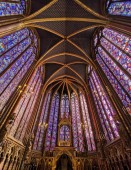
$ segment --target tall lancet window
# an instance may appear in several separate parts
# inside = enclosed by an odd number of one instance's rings
[[[131,104],[131,57],[131,37],[129,37],[107,28],[105,28],[97,34],[95,40],[95,44],[96,50],[95,48],[96,55],[96,59],[101,67],[107,78],[108,78],[114,89],[118,95],[123,104],[129,113],[131,112],[131,108],[130,110]]]
[[[67,94],[65,94],[62,96],[61,103],[61,118],[65,118],[64,117],[68,118],[69,116],[69,99]]]
[[[72,121],[73,137],[73,144],[77,151],[84,152],[84,141],[83,137],[82,124],[80,113],[80,111],[78,97],[75,93],[72,93],[71,98],[71,103],[72,117]]]
[[[69,126],[65,125],[63,125],[60,129],[60,140],[63,141],[70,141],[70,130]]]
[[[30,29],[25,28],[9,35],[0,38],[0,111],[4,107],[9,98],[17,87],[20,82],[27,71],[28,70],[35,59],[37,55],[37,39],[34,31]]]
[[[26,10],[26,0],[10,0],[4,1],[6,0],[1,0],[0,5],[0,17],[3,16],[21,15],[25,14]]]
[[[120,137],[119,136],[118,132],[117,127],[114,120],[113,115],[115,115],[115,111],[112,106],[106,94],[98,77],[95,72],[96,71],[92,71],[90,75],[90,79],[89,82],[90,86],[94,99],[96,106],[103,128],[107,141],[111,141],[118,137]]]
[[[29,121],[33,112],[34,107],[39,93],[42,82],[41,72],[41,68],[39,68],[33,75],[27,86],[26,90],[23,95],[14,111],[15,114],[16,112],[16,118],[13,127],[11,128],[10,135],[19,140],[22,141],[26,131],[28,124]]]
[[[37,132],[35,137],[33,149],[38,150],[42,150],[43,145],[44,141],[43,142],[45,134],[47,126],[48,126],[48,122],[47,122],[49,107],[51,95],[51,92],[49,92],[46,96],[43,102],[42,101],[42,105],[43,105],[41,114],[38,127]]]
[[[48,124],[47,134],[46,134],[45,149],[46,151],[50,151],[48,150],[52,151],[56,145],[57,132],[58,128],[58,120],[59,104],[60,100],[59,98],[59,94],[56,93],[53,98],[51,104],[50,114]]]
[[[95,144],[94,137],[92,129],[91,121],[90,120],[89,111],[87,105],[87,103],[85,97],[82,93],[81,91],[80,93],[80,99],[82,111],[83,123],[83,125],[85,132],[86,139],[87,143],[88,151],[94,151],[96,149]]]
[[[129,0],[107,0],[107,6],[106,7],[109,14],[114,15],[129,16],[131,16],[131,1]]]

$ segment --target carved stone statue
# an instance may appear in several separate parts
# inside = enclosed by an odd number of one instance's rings
[[[126,148],[126,149],[131,148],[131,140],[129,138],[128,134],[126,133],[124,128],[122,124],[120,123],[118,124],[117,122],[118,132],[119,130],[119,135],[120,135],[124,145]]]
[[[122,140],[124,145],[126,148],[126,149],[131,148],[131,140],[130,140],[128,135],[125,131],[125,129],[119,119],[118,115],[115,115],[114,118],[116,122],[117,127],[119,132],[119,134]]]
[[[100,136],[100,140],[97,140],[97,143],[98,153],[101,159],[104,159],[105,157],[104,147],[106,143],[106,140],[104,134],[101,133]]]
[[[25,153],[26,151],[25,155],[25,159],[27,162],[30,161],[31,156],[30,158],[31,155],[30,154],[32,147],[34,138],[34,134],[28,134],[30,135],[26,137],[28,138],[27,141],[26,145],[26,149]]]
[[[16,113],[12,113],[7,119],[4,125],[0,131],[0,143],[2,143],[6,138],[11,128],[14,123],[16,117]]]

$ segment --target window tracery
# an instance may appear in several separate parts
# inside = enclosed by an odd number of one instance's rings
[[[13,126],[10,132],[10,135],[21,141],[22,141],[26,131],[28,123],[32,114],[37,98],[39,93],[42,81],[41,73],[41,69],[39,68],[33,75],[27,86],[26,92],[25,92],[17,105],[16,109],[14,111],[16,114],[16,118]]]
[[[89,112],[87,105],[87,103],[85,97],[82,93],[81,91],[80,93],[80,99],[82,112],[83,122],[83,127],[85,131],[85,135],[87,143],[88,151],[92,151],[96,149],[94,138],[92,127],[90,119]]]
[[[43,104],[42,110],[38,127],[34,142],[34,149],[40,151],[43,155],[43,145],[46,151],[53,151],[56,145],[58,130],[58,123],[59,113],[63,119],[65,113],[67,119],[72,115],[71,119],[72,121],[72,130],[71,126],[63,125],[60,130],[60,139],[66,141],[73,137],[73,145],[78,152],[68,159],[72,158],[76,160],[76,166],[80,169],[82,165],[86,169],[93,169],[106,166],[113,167],[115,162],[119,167],[128,168],[128,158],[125,157],[126,147],[126,141],[123,142],[119,149],[112,152],[117,144],[114,142],[109,151],[102,148],[107,157],[107,161],[105,164],[101,159],[103,155],[99,152],[99,148],[102,142],[98,145],[98,155],[101,157],[96,160],[96,153],[87,153],[88,155],[78,153],[86,151],[85,146],[87,143],[88,151],[95,151],[96,149],[93,133],[93,125],[89,108],[84,95],[81,92],[77,94],[73,93],[70,102],[67,95],[63,95],[62,104],[60,101],[59,94],[56,94],[52,101],[51,97],[51,93],[47,94]],[[0,102],[0,112],[9,100],[15,90],[19,89],[19,85],[28,71],[36,57],[38,44],[36,36],[32,30],[26,28],[4,37],[0,39],[0,51],[1,55],[0,62],[0,74],[1,78],[0,93],[1,97]],[[105,28],[97,34],[94,42],[96,55],[96,59],[101,67],[106,76],[109,80],[122,102],[127,109],[131,106],[130,100],[131,94],[131,85],[129,77],[131,70],[130,56],[131,54],[131,38],[110,29]],[[31,118],[39,94],[42,82],[41,79],[40,69],[34,73],[30,81],[27,85],[26,91],[21,98],[14,111],[16,114],[16,119],[10,133],[9,134],[22,142],[25,136],[27,128],[30,123]],[[101,82],[95,71],[92,71],[90,66],[88,68],[90,79],[89,81],[93,96],[103,129],[107,140],[111,141],[119,137],[118,130],[114,120],[115,111],[112,106]],[[3,152],[0,159],[5,161],[3,169],[19,169],[24,161],[25,166],[34,166],[38,164],[37,169],[41,168],[50,169],[53,165],[52,159],[53,161],[52,153],[48,155],[44,155],[41,161],[39,155],[29,155],[33,163],[29,161],[28,165],[28,160],[24,160],[23,155],[26,155],[16,145],[11,152],[7,151],[7,155]],[[7,16],[16,16],[25,14],[26,2],[27,0],[8,0],[4,0],[3,5],[0,1],[0,17]],[[130,0],[110,0],[108,6],[108,12],[112,15],[131,16],[131,7]],[[79,81],[77,83],[74,78],[80,78],[82,75],[76,77],[72,74],[66,75],[70,72],[66,70],[73,65],[69,64],[75,60],[70,58],[69,63],[65,58],[59,61],[66,62],[62,66],[66,68],[59,73],[61,74],[65,73],[66,79],[62,76],[60,79],[60,87],[58,83],[55,88],[55,82],[51,86],[56,89],[58,85],[61,89],[62,83],[68,86],[69,82],[69,91],[74,88],[77,88]],[[50,47],[57,42],[57,35],[51,37],[54,29],[50,31],[46,30],[48,33],[46,38],[50,38],[53,37],[53,42],[47,42],[46,46]],[[61,47],[68,52],[68,46],[65,41],[69,39],[63,38],[65,39],[64,46]],[[74,48],[76,42],[78,45],[78,52],[82,43],[74,41]],[[125,142],[124,150],[119,161],[118,159],[123,148],[123,143]],[[82,62],[82,58],[76,54],[74,59],[79,58]],[[73,69],[77,71],[78,66],[74,66]],[[111,159],[108,157],[113,156],[113,154],[117,155]],[[67,37],[74,37],[73,33]],[[72,159],[72,168],[75,165]],[[67,34],[67,31],[59,31]],[[69,135],[73,130],[73,136]],[[17,150],[18,154],[14,154],[15,150]],[[47,48],[43,47],[46,53]],[[11,143],[13,144],[17,141],[15,140]],[[82,31],[76,31],[78,34]],[[89,162],[86,156],[89,156]],[[82,70],[79,74],[83,74]],[[47,134],[45,128],[47,126]],[[87,166],[85,166],[86,160],[87,162]],[[60,75],[57,73],[56,77]],[[62,37],[59,33],[58,36]],[[61,107],[59,108],[60,103],[61,103]],[[69,108],[71,104],[71,110]],[[78,39],[81,37],[82,33]]]
[[[114,15],[129,16],[127,17],[131,16],[131,1],[129,0],[108,0],[107,2],[107,6],[106,7],[109,14]]]
[[[63,125],[60,129],[60,140],[63,141],[69,141],[70,139],[70,129],[67,125]]]
[[[15,0],[13,1],[11,0],[7,2],[6,1],[0,2],[0,17],[3,16],[8,16],[17,15],[21,15],[25,14],[26,6],[26,0]]]
[[[64,118],[64,116],[67,118],[69,117],[69,99],[67,94],[65,94],[62,96],[61,103],[61,118]],[[64,115],[64,114],[65,114],[66,115]]]
[[[92,70],[90,77],[89,84],[91,88],[92,93],[95,103],[101,122],[107,141],[111,141],[118,137],[119,137],[118,130],[115,122],[113,116],[116,114],[115,111],[112,106],[106,94],[98,77],[94,70],[93,72]]]
[[[51,92],[49,92],[46,96],[43,104],[43,101],[42,103],[43,105],[41,114],[39,123],[36,135],[35,137],[34,146],[33,148],[36,150],[41,150],[43,146],[43,142],[45,141],[43,141],[46,131],[46,129],[48,125],[47,119],[48,117],[49,106],[51,97]]]
[[[0,73],[0,110],[2,110],[2,109],[8,100],[11,95],[17,87],[20,82],[27,71],[28,70],[35,59],[37,54],[37,46],[38,48],[37,38],[33,30],[26,28],[1,38],[0,39],[0,66],[1,64]],[[35,40],[35,45],[34,43]]]
[[[71,97],[71,101],[72,115],[72,122],[73,138],[73,145],[76,149],[77,151],[84,152],[84,142],[82,128],[82,121],[80,115],[79,103],[78,98],[75,93],[72,93]]]
[[[72,140],[73,141],[73,145],[76,149],[76,150],[80,152],[84,152],[85,150],[85,143],[83,127],[85,130],[85,134],[87,142],[88,149],[89,151],[93,151],[96,149],[94,139],[91,122],[90,120],[89,113],[85,99],[84,95],[81,92],[77,97],[75,93],[72,93],[71,98],[71,113],[72,117],[71,118],[72,124],[72,128],[70,128],[70,117],[66,118],[66,122],[69,118],[69,122],[66,124],[59,124],[63,119],[62,120],[60,116],[60,122],[58,122],[58,116],[59,108],[58,110],[59,104],[59,96],[57,93],[53,98],[51,104],[49,119],[48,121],[44,121],[44,125],[48,122],[48,126],[46,134],[45,143],[45,151],[52,151],[56,145],[56,140],[58,135],[58,142],[60,146],[65,146],[66,144],[70,146]],[[41,150],[42,148],[42,143],[44,136],[44,132],[43,128],[41,131],[41,125],[43,125],[43,124],[40,118],[40,120],[39,125],[34,143],[34,149]],[[48,100],[46,97],[45,103],[43,105],[43,109],[48,108],[47,111],[49,108],[49,103],[46,102],[49,101],[51,97],[48,96]],[[41,116],[45,115],[43,120],[47,120],[47,115],[45,110],[43,110]],[[80,107],[82,107],[82,116],[84,117],[84,121],[83,123],[81,118],[80,111]],[[69,101],[67,94],[63,96],[61,102],[64,98],[68,99],[68,103],[69,105]],[[60,114],[61,117],[61,110],[65,109],[61,103]],[[80,101],[79,102],[78,97],[80,97]],[[65,107],[68,108],[67,111],[70,106]],[[59,128],[58,130],[58,126],[60,126]]]
[[[131,94],[131,68],[130,58],[131,52],[131,38],[123,34],[121,34],[116,31],[112,30],[108,28],[105,28],[97,34],[95,40],[98,36],[99,40],[98,42],[97,40],[97,45],[95,42],[95,47],[96,59],[101,67],[106,76],[110,82],[114,89],[118,95],[123,104],[129,113],[130,113],[131,98],[130,100]]]
[[[59,104],[60,100],[59,98],[59,94],[56,93],[53,98],[51,104],[50,114],[49,119],[48,127],[46,137],[45,146],[45,150],[48,151],[52,151],[56,145],[57,132],[58,128],[58,120]]]

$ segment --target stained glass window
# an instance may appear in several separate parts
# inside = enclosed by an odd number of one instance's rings
[[[131,16],[131,1],[129,0],[108,0],[107,3],[107,10],[109,14],[114,15],[129,16]]]
[[[8,2],[10,1],[6,2],[7,1],[0,2],[0,17],[3,16],[19,15],[21,15],[25,14],[26,8],[26,1],[24,0],[17,0]]]
[[[106,28],[104,28],[101,33],[101,36],[98,35],[100,40],[98,44],[97,43],[95,51],[96,53],[96,58],[98,62],[106,76],[108,78],[114,89],[118,95],[123,104],[129,113],[131,112],[130,106],[131,104],[131,98],[130,100],[131,94],[131,58],[130,60],[131,54],[131,37],[129,37],[123,34],[121,34],[116,31]]]
[[[46,151],[50,151],[48,150],[52,151],[56,145],[57,132],[58,128],[58,120],[59,104],[59,94],[55,94],[51,103],[51,106],[48,126],[46,137],[45,148]]]
[[[81,91],[80,94],[80,99],[82,111],[83,123],[83,125],[85,132],[86,139],[87,143],[88,151],[92,151],[96,149],[95,144],[94,137],[93,133],[90,119],[89,112],[87,105],[87,103],[85,97],[82,93]]]
[[[115,111],[112,106],[106,94],[98,77],[94,70],[91,73],[89,82],[93,96],[96,106],[101,122],[105,135],[105,136],[108,142],[109,141],[113,140],[118,137],[119,137],[118,130],[114,120],[113,115],[117,114],[115,112]]]
[[[82,123],[80,115],[79,103],[78,98],[75,93],[72,93],[71,98],[71,102],[72,118],[72,122],[73,138],[73,145],[76,149],[77,151],[84,152],[84,143],[83,134],[82,127]]]
[[[42,101],[42,105],[43,105],[41,114],[39,123],[36,135],[35,137],[34,146],[33,148],[36,150],[37,148],[37,150],[41,150],[43,146],[43,142],[44,142],[43,140],[45,135],[46,129],[48,125],[47,119],[48,115],[49,106],[51,95],[51,93],[48,93],[45,98],[44,100],[44,104]]]
[[[70,130],[69,126],[65,125],[63,125],[60,129],[60,140],[63,141],[69,141],[70,139]]]
[[[112,43],[114,43],[119,49],[119,47],[127,53],[127,54],[128,55],[128,54],[131,55],[131,37],[125,36],[127,35],[122,34],[110,29],[106,28],[103,29],[103,34],[104,38],[107,38],[109,42],[110,41]],[[129,57],[130,56],[127,56],[126,57],[127,60]]]
[[[65,118],[64,117],[68,118],[69,114],[69,99],[67,94],[66,94],[62,96],[61,103],[61,118]]]
[[[1,38],[0,39],[0,66],[1,64],[0,71],[0,111],[4,107],[9,98],[14,91],[33,62],[36,56],[36,51],[37,53],[36,47],[37,49],[37,43],[34,44],[34,38],[36,42],[36,36],[34,35],[34,31],[26,28]]]
[[[25,134],[27,127],[29,121],[33,111],[35,103],[37,99],[41,85],[42,81],[41,73],[40,68],[33,74],[33,75],[27,86],[26,92],[24,93],[15,110],[14,109],[14,113],[16,113],[16,119],[12,128],[10,132],[10,135],[14,136],[17,139],[21,141],[22,141],[23,138]]]

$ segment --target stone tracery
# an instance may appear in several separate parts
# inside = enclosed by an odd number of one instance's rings
[[[55,170],[58,159],[63,155],[70,158],[73,170],[96,169],[112,169],[114,166],[117,170],[121,167],[128,169],[130,168],[130,69],[130,56],[131,52],[130,43],[130,23],[128,23],[130,15],[130,2],[103,1],[95,2],[94,9],[90,7],[93,2],[85,2],[77,0],[65,0],[67,1],[56,0],[50,1],[41,8],[39,2],[31,2],[37,6],[32,6],[31,15],[26,17],[22,15],[27,13],[29,2],[21,1],[12,2],[0,2],[0,9],[2,3],[5,5],[0,16],[2,19],[0,29],[0,47],[1,63],[0,74],[2,82],[1,89],[1,126],[0,136],[2,139],[0,145],[0,166],[4,170],[37,168]],[[16,117],[11,129],[10,134],[6,137],[6,126],[11,113],[16,113]],[[104,11],[97,8],[100,2],[106,4],[109,15],[103,15]],[[21,6],[22,12],[15,14],[11,5],[7,9],[7,4],[12,4],[16,7]],[[121,4],[123,4],[124,10],[120,9]],[[4,148],[8,145],[8,149]],[[39,8],[35,11],[34,8]]]

